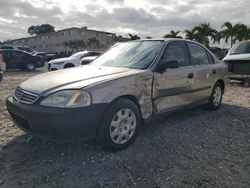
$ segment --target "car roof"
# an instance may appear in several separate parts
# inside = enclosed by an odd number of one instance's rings
[[[160,38],[155,38],[157,39],[146,39],[132,40],[133,43],[133,41],[161,41],[165,42],[176,41],[180,41],[191,42],[195,43],[200,44],[199,42],[192,40],[180,38],[162,38],[164,39]],[[130,41],[126,41],[128,42],[132,42]]]
[[[0,49],[0,51],[4,51],[2,52],[7,51],[14,51],[25,52],[21,50],[9,49]]]

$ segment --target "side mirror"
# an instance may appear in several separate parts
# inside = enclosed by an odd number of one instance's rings
[[[161,73],[166,71],[166,69],[171,68],[178,68],[179,66],[179,64],[177,60],[164,60],[164,59],[160,61],[160,64],[158,68],[157,69],[160,73],[161,71]]]

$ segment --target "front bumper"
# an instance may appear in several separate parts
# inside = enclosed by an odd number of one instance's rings
[[[235,80],[240,79],[245,79],[250,78],[250,75],[242,74],[230,74],[229,77],[231,79],[237,79]]]
[[[63,69],[64,64],[58,64],[60,65],[52,63],[48,63],[48,66],[47,67],[48,71],[51,71]]]
[[[96,137],[99,125],[100,125],[102,116],[107,104],[95,104],[87,107],[71,109],[64,109],[48,107],[44,107],[39,105],[29,105],[20,103],[11,97],[6,98],[6,105],[9,112],[12,118],[14,123],[21,129],[29,134],[42,138],[55,140],[68,141],[76,141],[92,139]]]

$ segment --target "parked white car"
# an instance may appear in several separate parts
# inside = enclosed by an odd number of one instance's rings
[[[48,64],[48,70],[51,71],[67,68],[74,67],[81,65],[82,61],[82,58],[90,56],[98,56],[102,54],[102,52],[88,51],[84,51],[76,53],[69,57],[65,58],[61,58],[49,61]]]
[[[229,74],[230,72],[229,78],[233,80],[241,80],[244,86],[249,87],[250,85],[250,41],[243,41],[236,44],[232,47],[227,55],[227,56],[222,60],[228,64],[228,68]]]

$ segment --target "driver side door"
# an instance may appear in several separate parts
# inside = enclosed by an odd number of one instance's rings
[[[190,62],[189,52],[186,43],[183,41],[175,41],[169,43],[166,48],[157,67],[159,67],[163,64],[173,61],[177,61],[180,67],[176,68],[169,68],[162,72],[156,71],[154,72],[153,93],[153,103],[157,114],[167,111],[179,108],[183,106],[188,105],[194,102],[194,98],[192,93],[193,85],[193,79],[194,75],[193,71],[194,69]]]

